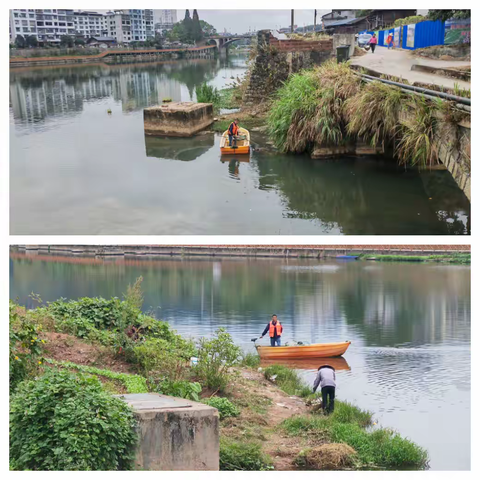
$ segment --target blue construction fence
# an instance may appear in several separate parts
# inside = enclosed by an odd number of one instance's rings
[[[416,24],[406,25],[376,32],[379,46],[386,46],[387,36],[392,33],[395,47],[412,50],[438,45],[444,45],[445,39],[445,22],[439,21],[424,21]]]

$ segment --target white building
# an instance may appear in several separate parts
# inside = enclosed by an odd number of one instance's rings
[[[73,10],[61,9],[12,9],[10,12],[10,38],[13,43],[18,35],[26,36],[31,35],[35,36],[39,42],[48,42],[59,43],[62,36],[66,35],[75,36],[75,30]]]
[[[176,22],[177,24],[177,10],[154,10],[154,18],[155,32],[161,33],[165,30],[171,30]]]
[[[153,9],[147,9],[143,10],[137,9],[131,9],[127,10],[116,10],[113,12],[107,12],[105,23],[105,35],[116,38],[118,43],[127,43],[146,40],[155,36],[154,30]]]
[[[94,36],[102,36],[107,35],[106,22],[106,16],[100,13],[88,11],[76,11],[73,15],[74,19],[75,31],[77,37],[83,37],[87,39]]]
[[[332,12],[326,14],[321,17],[324,28],[330,24],[342,20],[347,20],[351,19],[356,18],[356,10],[332,10]]]

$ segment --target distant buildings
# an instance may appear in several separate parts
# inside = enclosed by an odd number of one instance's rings
[[[177,23],[177,10],[153,10],[154,22],[154,28],[155,32],[162,34],[165,30],[168,31],[172,29],[174,24]]]
[[[41,43],[60,43],[61,37],[66,35],[86,40],[91,37],[114,37],[117,43],[128,43],[138,41],[144,41],[155,36],[154,21],[154,9],[137,9],[117,10],[104,14],[92,11],[82,11],[51,9],[12,9],[9,16],[10,40],[13,44],[18,36],[33,36]],[[162,12],[174,12],[175,14],[165,15],[166,21],[170,22],[174,18],[176,22],[176,11],[162,10]]]

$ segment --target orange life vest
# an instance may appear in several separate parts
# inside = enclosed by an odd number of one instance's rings
[[[283,329],[282,325],[277,320],[277,324],[275,325],[274,326],[272,322],[270,322],[269,327],[269,336],[272,337],[281,336]]]
[[[237,135],[238,133],[238,125],[233,122],[232,123],[229,127],[229,131],[230,133],[230,129],[232,135]]]

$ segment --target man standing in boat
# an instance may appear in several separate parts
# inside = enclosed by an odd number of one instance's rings
[[[277,346],[281,346],[281,336],[283,331],[283,327],[278,320],[276,315],[274,314],[271,321],[267,325],[264,330],[260,338],[263,338],[268,331],[269,333],[271,345],[273,347]]]
[[[233,139],[237,137],[239,129],[238,124],[238,120],[236,119],[231,123],[228,129],[229,145],[230,146],[232,146]]]

